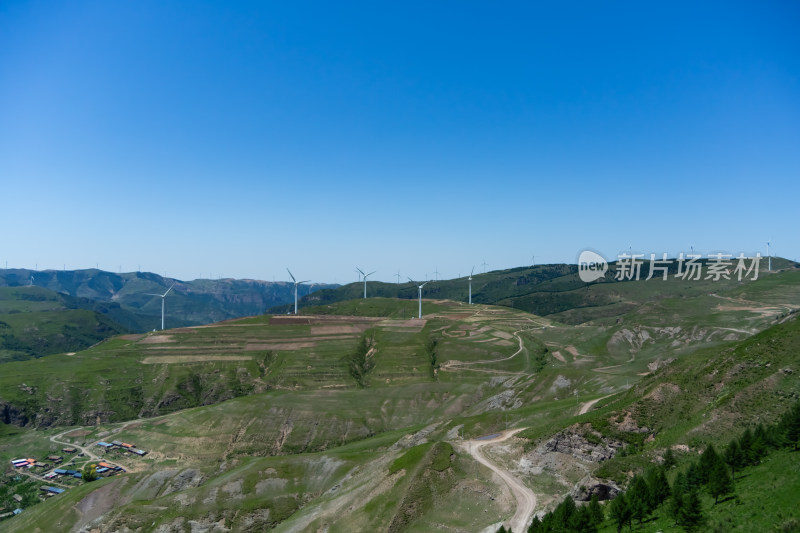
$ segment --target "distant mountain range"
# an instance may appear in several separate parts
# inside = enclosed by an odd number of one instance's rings
[[[181,281],[146,272],[114,273],[95,269],[58,271],[52,270],[5,269],[0,271],[0,301],[0,321],[16,324],[12,333],[11,326],[0,330],[0,360],[33,357],[83,348],[114,334],[125,332],[140,332],[161,328],[161,298],[152,294],[162,294],[175,284],[166,301],[166,328],[206,324],[239,317],[263,314],[267,309],[294,301],[294,287],[292,283],[231,279]],[[317,284],[300,286],[301,296],[317,290],[338,287],[334,284]],[[45,322],[59,337],[44,341],[41,330]],[[26,329],[30,332],[29,341],[22,341],[18,333]],[[7,314],[15,315],[9,320],[2,318]]]

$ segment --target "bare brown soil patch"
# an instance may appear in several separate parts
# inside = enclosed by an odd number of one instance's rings
[[[661,383],[643,398],[655,400],[654,401],[661,403],[666,399],[681,392],[680,388],[676,385],[671,383]]]
[[[65,437],[70,438],[76,438],[83,437],[90,434],[91,432],[90,430],[78,429],[64,435]]]
[[[139,341],[139,344],[155,344],[171,342],[176,342],[172,335],[152,335],[144,338]]]
[[[253,359],[249,356],[233,355],[173,355],[171,356],[152,356],[146,357],[140,362],[143,364],[170,364],[215,361],[247,361]]]
[[[312,326],[311,329],[311,335],[317,336],[318,335],[351,334],[358,334],[368,329],[369,324],[348,325],[345,324],[341,325],[334,325]]]
[[[311,323],[311,319],[309,317],[295,316],[279,316],[273,316],[269,319],[270,324],[279,325],[308,325]]]
[[[562,362],[566,363],[566,361],[564,357],[560,352],[561,351],[556,351],[552,352],[552,354],[555,358]]]
[[[274,343],[252,344],[248,344],[245,349],[246,351],[267,350],[285,351],[290,350],[295,350],[314,347],[318,344],[315,342],[303,341],[305,342],[284,342]]]

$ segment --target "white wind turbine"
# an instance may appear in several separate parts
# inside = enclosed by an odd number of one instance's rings
[[[287,271],[290,275],[294,283],[294,314],[297,315],[298,309],[298,285],[309,281],[311,280],[306,280],[298,282],[295,278],[287,266]]]
[[[766,241],[767,246],[768,264],[768,271],[771,271],[771,258],[770,249],[771,241]]]
[[[418,295],[419,307],[419,313],[418,315],[419,319],[423,319],[422,318],[421,297],[422,289],[426,284],[430,282],[431,281],[427,281],[421,284],[415,281],[410,278],[408,278],[410,282],[418,286],[418,291],[419,297]]]
[[[158,294],[146,293],[147,295],[156,296],[160,297],[162,302],[161,317],[161,330],[165,330],[165,298],[170,291],[172,290],[175,285],[174,282],[164,294]]]
[[[469,303],[471,306],[472,302],[472,286],[471,288],[472,282],[472,276],[474,272],[474,267],[473,265],[470,275],[468,279],[469,281]]]
[[[367,274],[364,273],[360,268],[356,267],[356,269],[360,274],[363,278],[364,286],[364,299],[368,298],[367,297],[367,277],[370,275],[374,274],[376,271],[371,272]]]

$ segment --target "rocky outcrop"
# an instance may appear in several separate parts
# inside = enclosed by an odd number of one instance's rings
[[[570,496],[577,501],[589,501],[592,496],[596,495],[598,500],[603,501],[613,499],[619,494],[620,489],[613,481],[605,480],[601,480],[592,476],[588,476],[576,485],[570,493]]]
[[[583,461],[598,463],[612,458],[618,450],[624,447],[623,442],[607,438],[587,428],[579,428],[574,426],[558,433],[538,447],[537,451],[541,453],[548,453],[557,452],[567,454]],[[588,439],[585,435],[589,435]]]
[[[0,399],[0,421],[8,425],[14,425],[22,427],[26,425],[29,420],[25,413],[16,406],[12,404],[4,402]]]

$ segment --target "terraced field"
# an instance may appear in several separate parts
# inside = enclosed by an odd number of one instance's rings
[[[67,428],[49,429],[53,423],[76,426],[60,439],[88,447],[100,440],[123,440],[150,451],[146,457],[112,457],[133,473],[100,482],[91,496],[85,484],[33,508],[12,522],[12,531],[41,526],[49,512],[59,512],[61,531],[93,525],[103,531],[209,529],[299,531],[371,529],[381,531],[494,531],[517,512],[516,499],[504,482],[466,453],[468,440],[515,428],[517,436],[482,448],[485,457],[533,490],[539,512],[600,471],[613,478],[653,461],[665,444],[689,446],[731,430],[730,421],[779,411],[757,407],[775,394],[794,395],[795,376],[754,363],[753,370],[723,394],[695,380],[698,367],[713,381],[708,365],[735,370],[728,346],[783,367],[791,362],[792,347],[774,339],[796,339],[797,273],[787,272],[735,290],[683,298],[662,298],[638,307],[638,311],[573,326],[513,309],[440,300],[423,300],[424,319],[409,318],[417,303],[382,297],[306,309],[301,316],[275,315],[246,318],[205,326],[118,337],[83,352],[12,365],[0,378],[7,416],[17,417],[0,438],[0,460],[30,453],[52,453],[51,437]],[[601,463],[550,449],[559,438],[591,444],[578,423],[592,423],[609,443],[601,455],[629,441],[641,447],[641,453]],[[368,338],[364,380],[355,380],[348,362]],[[764,341],[750,335],[769,327],[783,328]],[[637,424],[648,426],[655,439],[646,444]],[[780,357],[757,350],[779,346]],[[729,421],[719,429],[706,423],[712,419]],[[637,402],[648,405],[648,419]]]

